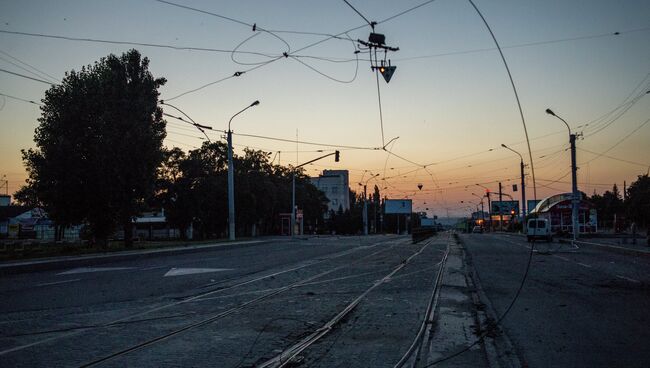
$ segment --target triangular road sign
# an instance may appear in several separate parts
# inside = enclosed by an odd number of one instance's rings
[[[380,67],[380,69],[379,69],[386,82],[388,83],[391,79],[396,69],[396,66],[387,66],[385,67]]]

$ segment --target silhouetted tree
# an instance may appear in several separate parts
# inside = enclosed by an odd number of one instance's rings
[[[131,245],[132,218],[137,215],[149,197],[153,195],[157,169],[163,157],[161,145],[166,134],[162,111],[158,106],[158,88],[166,82],[164,78],[154,78],[148,69],[149,61],[134,49],[120,56],[110,55],[93,64],[66,74],[61,84],[52,86],[46,93],[34,139],[37,148],[21,151],[29,177],[24,193],[32,191],[45,208],[51,219],[61,226],[87,222],[94,237],[103,244],[119,224],[124,226],[126,244]]]
[[[627,199],[626,203],[627,207],[627,211],[631,219],[636,222],[639,226],[647,228],[650,224],[650,177],[646,174],[644,175],[639,175],[636,181],[630,184],[627,191]]]

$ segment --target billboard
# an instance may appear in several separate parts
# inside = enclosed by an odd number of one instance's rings
[[[385,205],[384,214],[412,214],[412,199],[387,199],[384,201]]]
[[[525,212],[529,213],[534,209],[541,200],[527,200],[527,211]]]
[[[520,214],[519,213],[519,201],[491,201],[491,207],[492,205],[491,212],[493,214],[500,214],[509,215],[514,208],[514,210],[516,215]]]

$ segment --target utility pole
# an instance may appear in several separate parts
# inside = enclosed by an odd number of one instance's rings
[[[500,215],[499,224],[499,230],[501,231],[503,230],[502,226],[503,222],[503,218],[502,207],[503,206],[502,202],[502,184],[501,182],[497,183],[499,184],[499,217]]]
[[[566,125],[569,132],[571,155],[572,186],[572,223],[573,241],[575,242],[578,238],[579,232],[578,209],[580,198],[577,186],[577,177],[576,154],[576,142],[577,134],[571,132],[571,130],[568,124],[564,119],[557,115],[550,109],[546,109],[546,113],[559,119]]]
[[[371,172],[371,177],[364,182],[363,184],[359,183],[360,186],[363,186],[364,194],[363,212],[362,214],[364,235],[368,235],[368,222],[369,222],[367,210],[367,185],[369,181],[380,175],[378,174],[374,175],[373,176]],[[363,180],[363,176],[362,179],[360,180]]]
[[[234,190],[234,166],[232,156],[232,138],[231,123],[234,117],[251,107],[258,105],[259,101],[257,100],[231,117],[228,123],[227,139],[228,147],[228,204],[229,222],[228,220],[229,228],[229,240],[235,240],[235,232],[236,231],[235,222]]]
[[[525,222],[526,214],[526,209],[527,207],[525,191],[525,179],[524,166],[525,168],[523,157],[521,154],[509,147],[504,144],[501,144],[502,147],[507,149],[519,155],[520,159],[520,164],[521,186],[521,192],[522,210],[521,214],[522,224],[522,229],[525,234],[526,231],[526,220]]]
[[[290,232],[292,237],[295,236],[296,214],[295,191],[295,178],[297,169],[301,167],[319,160],[329,156],[335,155],[335,162],[339,162],[339,157],[340,153],[337,149],[335,152],[324,155],[311,160],[301,164],[293,168],[292,183],[292,198],[291,221],[291,230]]]
[[[490,189],[478,183],[474,185],[481,187],[485,189],[486,196],[488,201],[488,209],[489,227],[489,231],[492,231],[492,217],[490,193]]]

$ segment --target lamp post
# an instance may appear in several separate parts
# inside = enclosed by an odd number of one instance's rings
[[[484,203],[483,198],[485,198],[474,193],[470,193],[474,196],[478,198],[479,198],[481,206],[481,216],[483,224],[485,222],[484,213]]]
[[[576,139],[577,135],[575,133],[571,133],[571,129],[567,122],[562,118],[554,113],[551,109],[546,109],[546,113],[555,117],[562,121],[566,126],[569,132],[570,143],[571,151],[571,160],[572,182],[572,219],[573,241],[577,240],[579,232],[578,214],[579,196],[577,185],[577,177],[576,154]]]
[[[474,185],[484,188],[486,192],[486,196],[488,201],[488,209],[489,227],[489,231],[492,231],[492,215],[491,206],[490,193],[490,189],[478,183]]]
[[[371,173],[371,177],[366,180],[362,185],[362,183],[358,183],[359,186],[363,186],[364,193],[363,218],[363,223],[364,235],[368,235],[368,224],[367,203],[367,183],[371,180],[380,175],[378,174],[372,175]]]
[[[231,123],[234,117],[240,114],[249,108],[255,106],[259,104],[259,100],[257,100],[245,108],[233,115],[230,119],[228,123],[227,139],[228,147],[228,198],[229,220],[229,240],[235,240],[235,217],[234,194],[234,167],[232,157],[232,138]]]
[[[521,186],[521,198],[522,203],[521,207],[522,211],[521,210],[522,227],[524,234],[526,231],[526,226],[525,221],[526,211],[527,203],[526,205],[525,186],[524,161],[522,155],[513,149],[509,147],[504,144],[501,144],[502,147],[507,149],[517,154],[520,158],[520,164]]]
[[[290,232],[292,237],[296,236],[295,235],[296,213],[295,187],[295,181],[296,173],[297,169],[301,167],[319,160],[329,156],[335,155],[335,162],[339,162],[340,151],[336,150],[335,152],[324,155],[311,160],[301,164],[293,168],[292,183],[292,197],[291,220],[291,227]]]

